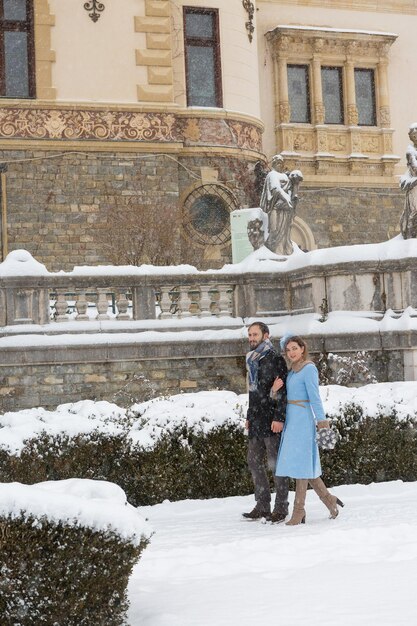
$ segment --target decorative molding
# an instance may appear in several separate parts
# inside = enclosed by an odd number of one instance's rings
[[[89,17],[91,18],[93,22],[97,22],[100,16],[100,13],[104,11],[105,9],[105,5],[101,2],[98,0],[88,0],[88,1],[84,3],[84,9],[87,11],[91,11],[91,13],[89,13]]]
[[[174,102],[174,84],[172,58],[171,25],[171,8],[169,0],[145,0],[145,16],[136,16],[134,20],[135,33],[146,33],[146,49],[136,49],[136,65],[147,67],[147,83],[137,84],[137,93],[138,101],[147,102]]]
[[[258,124],[224,117],[213,117],[179,114],[172,112],[147,112],[123,109],[121,110],[108,108],[96,109],[77,107],[47,107],[31,106],[26,108],[19,106],[0,106],[0,140],[21,140],[56,141],[66,143],[77,141],[131,142],[182,143],[187,147],[210,146],[219,146],[261,152],[262,126]]]
[[[245,25],[248,35],[249,42],[251,43],[253,39],[253,34],[255,30],[253,23],[254,14],[255,8],[253,3],[249,0],[242,0],[242,4],[248,15],[248,19],[245,23]]]

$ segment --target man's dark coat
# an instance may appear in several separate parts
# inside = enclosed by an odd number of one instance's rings
[[[270,396],[271,387],[276,377],[280,377],[285,382],[287,375],[287,367],[284,358],[278,354],[275,350],[270,350],[266,355],[261,357],[259,361],[258,378],[257,391],[249,391],[249,404],[247,414],[247,419],[249,423],[249,437],[265,438],[273,435],[271,428],[272,421],[279,421],[284,422],[285,418],[286,402],[286,393],[285,386],[277,393],[277,399],[272,399]]]

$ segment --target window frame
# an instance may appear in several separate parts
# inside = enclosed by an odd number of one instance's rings
[[[34,11],[33,0],[26,0],[26,20],[4,20],[4,7],[3,0],[0,0],[0,99],[32,99],[36,97],[35,64],[34,22]],[[27,59],[28,81],[28,96],[18,96],[6,94],[6,74],[5,69],[6,67],[5,42],[4,32],[23,32],[27,33]]]
[[[185,70],[185,77],[187,106],[205,106],[190,103],[190,87],[188,77],[188,54],[187,50],[188,46],[204,47],[213,49],[214,67],[214,77],[215,103],[211,108],[223,108],[222,76],[221,69],[220,29],[219,26],[219,10],[214,8],[210,8],[190,6],[183,6],[183,26],[184,48]],[[186,20],[187,14],[192,14],[209,15],[213,16],[213,37],[209,38],[197,37],[188,37],[186,31]]]
[[[306,80],[307,110],[308,113],[307,120],[303,121],[295,121],[291,120],[291,103],[289,95],[290,113],[290,123],[299,124],[312,124],[312,110],[311,77],[311,67],[310,63],[287,63],[287,78],[288,76],[288,69],[293,67],[304,68]]]
[[[339,76],[340,96],[340,101],[341,121],[337,122],[332,122],[326,121],[326,110],[324,94],[323,87],[322,90],[322,94],[321,94],[324,107],[324,124],[329,126],[342,125],[344,126],[346,122],[346,118],[345,101],[346,103],[345,93],[346,89],[345,84],[344,73],[344,69],[343,65],[327,65],[321,64],[320,67],[322,81],[323,83],[323,78],[322,74],[323,70],[336,70]]]
[[[377,114],[377,99],[376,76],[375,69],[371,67],[359,67],[355,66],[354,69],[354,75],[356,79],[356,73],[362,72],[366,72],[372,76],[372,124],[361,124],[359,120],[359,111],[358,100],[356,90],[356,80],[355,80],[355,95],[356,105],[358,113],[358,126],[369,128],[374,127],[378,125]]]

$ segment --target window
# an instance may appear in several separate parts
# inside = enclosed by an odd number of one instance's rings
[[[308,66],[302,65],[288,65],[287,69],[288,73],[288,90],[290,107],[291,113],[290,122],[295,123],[310,123],[310,96],[309,81]]]
[[[218,11],[214,10],[184,7],[184,29],[187,99],[187,106],[222,107],[221,75],[218,18]]]
[[[183,215],[184,227],[185,231],[193,241],[202,245],[223,245],[230,241],[230,212],[237,208],[237,203],[234,197],[230,191],[224,187],[216,184],[206,184],[197,188],[188,195],[184,204]]]
[[[322,92],[324,108],[324,124],[344,124],[344,118],[343,92],[342,73],[342,67],[321,67],[322,88]]]
[[[29,98],[35,96],[34,81],[34,56],[33,33],[33,19],[32,0],[0,0],[0,96],[12,98]]]
[[[375,90],[374,71],[371,69],[354,69],[355,83],[356,102],[358,113],[358,124],[365,126],[376,126]]]

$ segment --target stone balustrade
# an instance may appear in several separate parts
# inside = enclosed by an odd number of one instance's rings
[[[276,262],[273,272],[269,263],[268,271],[249,271],[238,273],[223,271],[203,272],[188,270],[184,273],[174,273],[175,268],[155,268],[157,272],[146,273],[140,268],[124,269],[106,268],[92,268],[89,275],[88,268],[68,273],[50,273],[46,271],[36,274],[25,273],[25,262],[20,273],[0,272],[0,327],[29,324],[48,325],[71,321],[80,322],[113,320],[122,323],[131,320],[173,320],[193,317],[206,318],[242,318],[265,317],[307,313],[323,314],[333,311],[365,311],[382,313],[388,309],[401,312],[408,307],[417,308],[417,257],[411,256],[406,258],[306,265],[287,270],[283,263]]]

